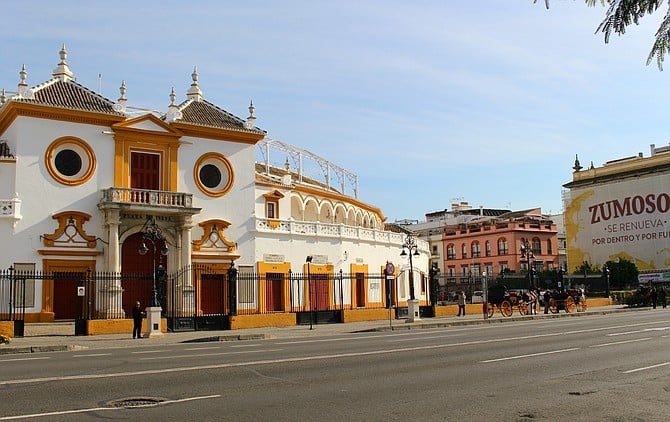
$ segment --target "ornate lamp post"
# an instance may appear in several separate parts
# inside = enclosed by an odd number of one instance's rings
[[[142,243],[137,252],[141,255],[146,255],[150,250],[152,254],[152,295],[150,307],[160,307],[161,305],[159,301],[156,283],[157,270],[164,271],[162,264],[161,262],[157,268],[156,261],[157,244],[163,243],[159,251],[160,256],[167,256],[169,252],[165,238],[162,234],[161,230],[152,218],[149,222],[150,217],[149,216],[142,236]],[[147,247],[147,242],[151,244],[151,248]]]
[[[534,283],[534,277],[536,270],[530,260],[536,260],[532,251],[530,242],[526,239],[521,239],[521,259],[526,261],[528,266],[529,280],[530,284],[529,286],[531,290],[535,288]]]
[[[312,297],[316,298],[316,292],[313,296],[312,293],[312,287],[310,269],[311,263],[313,258],[311,255],[306,257],[307,269],[307,282],[309,291],[310,299],[309,312],[310,330],[314,329],[313,328],[313,317],[312,312],[313,306],[312,301]]]
[[[409,255],[409,261],[410,265],[409,270],[409,280],[410,300],[415,300],[414,280],[413,273],[413,256],[420,257],[417,247],[416,241],[412,235],[408,235],[405,241],[402,246],[402,251],[400,255],[403,258]]]
[[[408,301],[408,318],[406,322],[413,322],[420,318],[419,312],[420,310],[418,301],[415,296],[413,270],[413,256],[416,257],[420,256],[415,238],[411,235],[407,235],[406,239],[402,246],[402,251],[400,255],[402,257],[409,256],[409,285],[410,297]]]

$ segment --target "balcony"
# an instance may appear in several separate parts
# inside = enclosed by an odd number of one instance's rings
[[[193,195],[188,193],[126,188],[120,188],[112,187],[102,191],[102,197],[99,205],[101,209],[114,208],[122,208],[139,212],[148,211],[166,214],[195,214],[199,212],[200,208],[193,208]]]
[[[12,219],[15,225],[22,217],[20,213],[21,204],[21,200],[17,198],[11,199],[0,199],[0,219]]]

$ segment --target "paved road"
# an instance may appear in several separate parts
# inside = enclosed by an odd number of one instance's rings
[[[74,336],[74,323],[55,323],[27,324],[25,328],[25,337],[15,338],[10,345],[0,345],[0,355],[4,353],[25,353],[47,351],[62,351],[70,349],[90,349],[114,347],[133,347],[179,343],[187,341],[217,339],[230,341],[263,338],[286,338],[341,334],[363,331],[422,329],[449,326],[491,323],[508,323],[520,320],[551,318],[579,317],[635,311],[618,306],[590,308],[588,312],[568,314],[563,313],[522,317],[516,314],[509,318],[502,317],[498,314],[489,320],[485,320],[481,314],[470,314],[465,317],[452,316],[440,318],[427,318],[412,324],[406,324],[403,320],[381,321],[370,321],[342,324],[324,324],[314,325],[312,330],[306,325],[287,327],[271,327],[226,331],[206,331],[170,333],[146,339],[133,340],[130,334],[99,335],[93,336]]]
[[[307,330],[307,335],[229,342],[197,343],[150,343],[152,339],[133,342],[134,347],[103,347],[67,352],[1,356],[0,389],[3,416],[65,412],[47,415],[48,420],[108,418],[158,420],[172,419],[237,420],[402,420],[409,418],[424,420],[667,420],[670,415],[668,400],[670,365],[666,352],[670,343],[670,312],[664,310],[592,315],[587,318],[529,319],[501,324],[457,325],[420,329],[350,333],[318,333]],[[131,404],[140,400],[163,401],[163,405],[148,408],[111,410],[114,403]]]

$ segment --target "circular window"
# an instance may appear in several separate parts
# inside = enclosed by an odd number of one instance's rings
[[[203,184],[209,189],[213,189],[220,185],[222,177],[221,176],[221,172],[215,165],[211,164],[205,164],[200,170],[199,178]]]
[[[95,170],[96,163],[94,154],[90,146],[85,142],[77,138],[66,137],[60,138],[50,144],[45,155],[45,163],[47,170],[52,177],[61,184],[72,186],[82,184],[91,178]]]
[[[196,184],[201,191],[209,196],[216,197],[225,195],[232,187],[234,180],[233,172],[231,164],[223,155],[216,153],[207,153],[200,157],[196,163],[194,169],[194,177]]]

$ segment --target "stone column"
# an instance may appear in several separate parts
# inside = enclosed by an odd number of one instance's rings
[[[106,220],[108,239],[107,266],[107,272],[112,276],[107,278],[98,279],[96,283],[96,294],[100,299],[98,302],[98,310],[103,318],[108,319],[113,319],[124,318],[125,316],[122,306],[122,290],[120,277],[117,277],[121,272],[120,255],[119,233],[120,219],[120,211],[117,209],[106,209]]]
[[[181,299],[182,301],[182,307],[181,311],[184,316],[190,316],[195,314],[195,289],[193,283],[193,278],[195,274],[191,265],[192,245],[192,235],[191,231],[193,226],[192,215],[184,215],[181,221],[181,268],[184,269],[183,276],[183,290]]]

